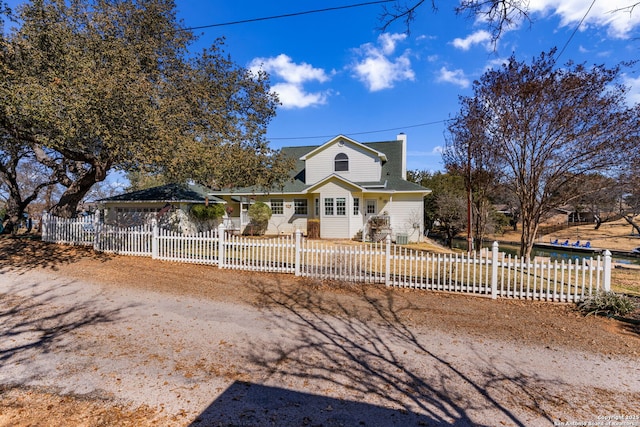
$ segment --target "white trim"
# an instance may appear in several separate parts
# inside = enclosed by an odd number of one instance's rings
[[[339,175],[335,174],[332,174],[308,187],[302,194],[310,194],[308,193],[313,192],[318,188],[324,186],[327,182],[333,179],[336,179],[348,185],[353,187],[357,191],[364,191],[364,188],[348,180]]]
[[[347,141],[363,150],[374,154],[383,161],[387,160],[386,154],[379,151],[373,149],[365,145],[343,135],[339,135],[323,144],[301,157],[298,159],[305,161],[319,152],[324,150],[329,146],[337,143],[342,140]]]

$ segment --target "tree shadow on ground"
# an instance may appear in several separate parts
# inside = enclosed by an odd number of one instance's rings
[[[268,386],[242,381],[236,381],[229,387],[204,411],[192,422],[189,426],[262,426],[266,425],[289,426],[304,426],[308,425],[327,426],[356,426],[360,425],[377,426],[439,426],[431,418],[406,411],[395,410],[360,402],[339,399],[272,386]]]
[[[62,304],[75,297],[75,291],[63,292],[65,284],[58,286],[55,295],[51,289],[43,290],[35,284],[13,289],[4,289],[0,296],[0,372],[10,365],[20,368],[22,379],[16,376],[15,380],[23,384],[31,378],[36,378],[40,373],[30,368],[39,356],[57,353],[71,353],[78,348],[71,335],[88,327],[117,320],[122,308],[107,310],[97,309],[94,301],[90,300],[75,303],[71,306]],[[29,296],[21,295],[25,290],[29,290]]]
[[[64,245],[52,243],[42,242],[38,235],[21,235],[17,237],[13,237],[8,235],[0,235],[0,275],[8,271],[21,272],[38,268],[57,270],[60,266],[73,263],[85,258],[94,259],[102,261],[106,261],[110,259],[109,255],[94,251],[92,247]]]
[[[510,405],[521,408],[525,407],[537,417],[552,421],[552,416],[539,405],[550,382],[533,375],[526,375],[516,367],[504,373],[496,365],[474,367],[472,376],[456,362],[455,356],[442,355],[422,342],[403,319],[414,309],[408,300],[396,298],[392,290],[385,292],[370,292],[371,287],[353,285],[362,303],[350,306],[333,299],[325,299],[311,287],[290,288],[269,286],[253,283],[261,297],[260,306],[275,319],[276,325],[294,340],[273,344],[272,348],[256,349],[251,353],[252,362],[267,370],[269,383],[284,383],[293,378],[304,384],[319,384],[325,390],[331,390],[348,400],[363,402],[379,402],[400,414],[412,414],[430,425],[482,425],[477,419],[479,414],[492,414],[495,418],[488,425],[494,425],[499,422],[519,426],[526,424],[502,402],[504,388],[524,399],[521,405]]]

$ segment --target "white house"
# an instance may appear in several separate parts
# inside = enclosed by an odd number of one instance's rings
[[[266,234],[288,234],[298,230],[306,231],[310,220],[319,220],[320,238],[333,239],[350,239],[368,236],[372,225],[387,224],[385,228],[395,241],[419,241],[424,232],[423,211],[423,197],[431,191],[406,179],[407,142],[406,135],[401,134],[393,141],[361,143],[345,136],[339,135],[319,146],[284,147],[281,152],[297,160],[291,180],[281,188],[265,191],[254,188],[239,188],[221,191],[211,191],[211,195],[223,199],[233,210],[230,219],[238,230],[244,230],[249,223],[247,212],[249,205],[257,201],[263,201],[271,207],[273,213]]]

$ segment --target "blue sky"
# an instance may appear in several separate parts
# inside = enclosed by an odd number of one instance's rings
[[[525,23],[506,32],[494,49],[485,25],[467,17],[454,15],[451,1],[438,0],[439,10],[435,13],[426,1],[408,35],[401,23],[391,26],[384,34],[379,31],[382,5],[375,5],[201,30],[200,43],[208,44],[218,37],[226,37],[226,50],[236,62],[251,68],[261,67],[270,73],[272,89],[278,93],[283,104],[269,127],[268,136],[272,147],[319,144],[338,134],[345,134],[361,142],[394,139],[399,132],[406,132],[408,140],[408,168],[412,170],[437,170],[442,168],[440,150],[444,142],[445,121],[459,110],[458,96],[471,94],[471,83],[491,67],[498,66],[514,52],[519,60],[527,60],[555,46],[561,49],[567,44],[559,60],[611,65],[640,57],[640,42],[637,38],[640,12],[612,12],[617,8],[628,5],[629,1],[597,0],[576,32],[590,5],[592,0],[530,0],[532,25]],[[346,0],[300,1],[280,0],[276,2],[240,0],[231,1],[177,0],[179,14],[187,26],[199,26],[259,18],[359,3]],[[631,102],[640,101],[640,65],[626,70],[627,85],[634,86]]]
[[[518,60],[527,60],[555,46],[561,49],[566,46],[559,60],[612,65],[640,57],[639,27],[640,23],[640,8],[631,13],[615,10],[630,4],[634,0],[596,0],[587,15],[592,0],[530,0],[532,24],[524,22],[506,32],[495,47],[491,42],[486,25],[473,19],[453,14],[454,1],[436,0],[440,10],[434,12],[428,1],[422,6],[409,34],[401,23],[393,25],[384,33],[379,32],[382,4],[197,30],[201,37],[194,50],[209,45],[218,37],[226,37],[226,51],[236,63],[251,68],[261,67],[270,73],[272,89],[279,94],[282,104],[266,135],[273,147],[320,144],[339,134],[344,134],[362,142],[393,140],[400,131],[408,135],[408,168],[412,170],[438,170],[442,168],[440,150],[444,143],[445,121],[455,115],[459,108],[458,96],[471,95],[471,83],[489,68],[498,66],[514,52]],[[365,0],[281,0],[268,2],[253,0],[176,0],[179,16],[189,28],[356,4]],[[632,87],[628,102],[640,102],[640,64],[626,70],[626,83]],[[8,3],[14,5],[21,2],[13,0]]]

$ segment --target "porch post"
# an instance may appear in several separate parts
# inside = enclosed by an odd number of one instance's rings
[[[609,250],[605,250],[604,255],[603,289],[607,292],[611,290],[611,279],[612,259],[612,255]]]

